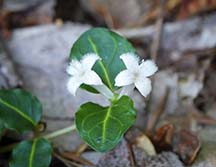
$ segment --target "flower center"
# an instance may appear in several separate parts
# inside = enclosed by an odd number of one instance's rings
[[[133,73],[133,80],[135,81],[140,77],[138,76],[140,75],[137,71]]]

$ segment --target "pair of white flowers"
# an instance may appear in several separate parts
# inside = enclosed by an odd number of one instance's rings
[[[138,56],[133,53],[125,53],[120,56],[126,67],[126,70],[121,71],[115,78],[115,86],[122,87],[121,95],[126,94],[132,90],[136,87],[145,98],[150,92],[152,88],[151,85],[151,81],[148,77],[154,74],[158,69],[154,62],[150,60],[143,61],[143,59],[140,65]],[[91,69],[94,65],[101,58],[97,54],[93,53],[89,53],[84,55],[81,61],[76,60],[72,60],[68,68],[67,67],[67,72],[70,76],[67,86],[70,93],[71,93],[75,96],[77,90],[80,86],[82,84],[90,85],[96,89],[101,93],[107,97],[112,99],[113,94],[103,83],[101,79],[97,74],[97,73]]]

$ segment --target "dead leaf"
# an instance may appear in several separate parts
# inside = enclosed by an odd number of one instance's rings
[[[201,145],[200,141],[196,135],[186,130],[180,130],[179,132],[175,133],[175,135],[173,139],[172,145],[173,147],[173,151],[178,154],[185,164],[190,165],[195,159],[199,150],[200,150]]]
[[[155,146],[155,147],[158,152],[167,151],[172,151],[176,153],[181,159],[184,163],[188,165],[192,163],[195,159],[199,150],[200,150],[201,144],[199,139],[196,135],[189,131],[185,130],[181,130],[177,131],[174,126],[173,124],[165,124],[157,130],[155,134],[153,135],[152,140]]]
[[[136,138],[136,143],[137,147],[138,147],[144,150],[147,154],[151,156],[155,156],[156,154],[156,152],[154,146],[149,138],[144,134]]]
[[[211,10],[216,8],[216,0],[182,0],[182,2],[180,10],[177,18],[180,19],[184,19],[188,17],[189,16],[196,14],[200,12]]]
[[[157,130],[153,138],[153,141],[156,147],[157,151],[164,150],[162,151],[166,150],[170,151],[171,150],[171,146],[172,140],[174,133],[175,130],[173,124],[166,124],[162,126],[158,129]]]

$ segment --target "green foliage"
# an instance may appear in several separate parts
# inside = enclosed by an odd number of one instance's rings
[[[25,91],[16,89],[17,90],[0,90],[0,121],[2,125],[1,126],[6,128],[9,129],[17,130],[19,132],[23,132],[21,133],[34,129],[41,118],[42,108],[41,104],[37,98],[33,96],[29,93]]]
[[[80,60],[86,53],[94,53],[98,54],[101,58],[102,60],[97,62],[94,66],[93,68],[101,78],[102,80],[112,91],[115,90],[114,84],[114,80],[117,74],[124,69],[125,69],[125,67],[122,61],[119,57],[122,54],[128,52],[135,52],[135,50],[132,46],[126,39],[115,33],[104,28],[94,28],[81,35],[80,37],[74,44],[71,50],[70,57],[70,59],[76,59]],[[87,90],[91,91],[90,89]]]
[[[122,96],[119,100],[119,95],[115,93],[116,87],[114,86],[115,78],[118,74],[120,72],[126,68],[120,57],[121,54],[130,52],[134,53],[136,51],[126,39],[115,33],[104,28],[95,28],[86,32],[76,41],[71,50],[70,59],[76,59],[80,60],[86,53],[96,53],[101,59],[93,66],[93,70],[99,75],[103,82],[113,92],[114,97],[110,98],[110,106],[104,107],[90,102],[85,104],[81,105],[75,115],[75,119],[76,127],[82,139],[94,149],[97,151],[103,152],[108,151],[116,146],[124,134],[134,123],[136,115],[132,100],[127,96]],[[25,91],[17,89],[15,90],[0,90],[0,136],[4,129],[11,129],[23,133],[27,131],[35,130],[36,127],[41,118],[42,110],[41,104],[37,98]],[[52,148],[49,142],[43,138],[37,138],[38,134],[32,138],[34,139],[19,143],[12,153],[12,159],[10,163],[10,167],[48,167],[51,161],[52,153]],[[100,90],[94,88],[83,84],[82,88],[98,94]]]
[[[12,159],[10,163],[10,167],[48,167],[51,161],[52,153],[52,148],[50,144],[47,140],[40,138],[42,139],[36,139],[32,141],[24,141],[19,144],[13,151],[12,155]]]
[[[103,152],[107,151],[111,149],[116,146],[121,139],[123,135],[126,131],[134,122],[136,113],[134,109],[132,100],[128,96],[123,96],[118,100],[114,102],[108,107],[103,107],[97,104],[91,103],[87,103],[81,106],[77,112],[75,116],[76,126],[82,139],[88,143],[91,147],[98,151]]]

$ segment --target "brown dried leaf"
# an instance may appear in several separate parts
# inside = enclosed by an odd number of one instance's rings
[[[181,130],[177,131],[172,124],[166,124],[164,125],[158,129],[152,138],[152,140],[155,146],[157,151],[160,152],[167,150],[175,152],[182,160],[187,165],[192,163],[195,159],[199,150],[200,150],[201,144],[199,138],[194,134],[189,131],[185,130]]]
[[[189,165],[190,164],[194,161],[196,157],[198,152],[200,149],[201,144],[197,136],[197,135],[194,134],[186,130],[180,130],[179,132],[175,133],[175,135],[173,139],[172,145],[173,147],[173,151],[178,154],[185,164]]]
[[[183,19],[187,18],[187,17],[198,13],[201,12],[214,9],[216,8],[216,0],[183,0],[181,6],[178,16],[179,19]]]
[[[174,128],[173,124],[166,124],[162,126],[158,129],[157,130],[154,136],[153,137],[153,141],[156,147],[157,151],[161,152],[160,151],[162,150],[165,151],[163,150],[168,150],[170,151],[171,149],[172,141],[175,129]]]

